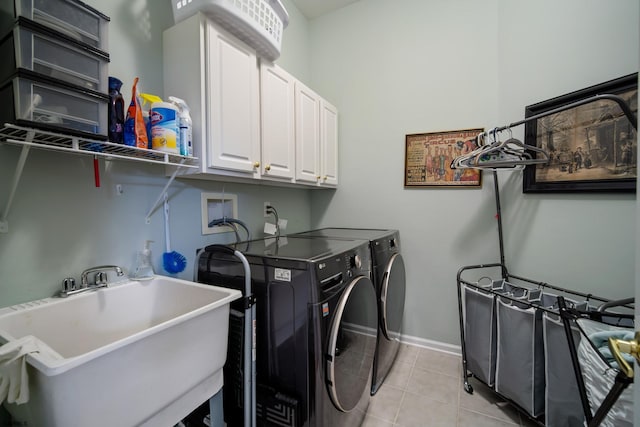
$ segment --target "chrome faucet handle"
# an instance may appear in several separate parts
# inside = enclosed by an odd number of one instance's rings
[[[102,285],[103,285],[107,283],[107,273],[103,271],[100,271],[95,274],[94,284],[97,286]]]
[[[68,278],[63,279],[62,284],[62,292],[64,293],[75,290],[76,289],[76,285],[74,277],[70,277]]]

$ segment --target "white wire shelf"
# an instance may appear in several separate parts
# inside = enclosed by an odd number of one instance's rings
[[[102,157],[106,159],[112,159],[178,166],[186,168],[197,168],[198,157],[184,156],[155,150],[138,148],[114,143],[55,133],[47,131],[5,123],[0,130],[0,143],[19,145],[74,154],[88,155]]]
[[[0,143],[22,146],[22,148],[9,189],[9,193],[4,210],[0,216],[0,233],[8,233],[8,215],[29,153],[31,148],[43,149],[74,154],[101,157],[107,160],[123,160],[165,165],[177,166],[162,191],[156,202],[145,217],[147,224],[151,215],[155,210],[164,194],[175,178],[180,168],[198,168],[198,157],[185,156],[154,150],[137,148],[114,143],[73,136],[27,127],[5,123],[0,129]]]

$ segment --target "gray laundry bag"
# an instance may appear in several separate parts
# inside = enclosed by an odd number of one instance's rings
[[[522,296],[527,292],[523,289],[516,287],[502,280],[497,280],[483,286],[478,283],[476,287],[463,284],[463,313],[465,348],[465,354],[468,370],[477,378],[493,388],[495,379],[497,338],[496,303],[496,294],[504,294],[514,296]]]
[[[545,426],[550,427],[576,427],[584,425],[585,419],[579,391],[574,371],[565,330],[562,321],[558,315],[546,312],[543,315],[543,327],[545,358]],[[576,347],[580,341],[580,332],[573,326],[572,332]]]
[[[586,392],[592,413],[596,412],[603,403],[605,398],[615,382],[615,378],[619,370],[613,360],[605,357],[601,349],[596,348],[592,340],[595,335],[617,332],[628,332],[633,333],[633,327],[627,328],[613,326],[587,319],[578,319],[577,322],[582,330],[583,337],[578,346],[578,358],[585,384]],[[633,404],[633,384],[631,384],[618,398],[602,421],[601,426],[606,427],[632,427],[634,423]]]
[[[495,390],[517,404],[532,417],[537,417],[543,414],[544,410],[545,385],[544,372],[544,348],[542,322],[542,312],[529,304],[512,301],[498,296],[496,301],[497,323],[497,350]]]

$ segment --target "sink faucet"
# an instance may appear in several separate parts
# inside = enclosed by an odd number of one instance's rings
[[[102,287],[106,286],[107,282],[107,273],[103,270],[114,270],[119,278],[124,275],[124,273],[121,267],[114,265],[103,265],[90,268],[82,272],[81,279],[81,288],[86,288],[90,286],[88,282],[88,275],[95,272],[95,281],[92,287]]]
[[[104,265],[93,267],[83,271],[81,275],[81,282],[80,287],[76,287],[74,278],[67,278],[62,281],[62,290],[59,295],[62,297],[67,297],[76,294],[105,287],[108,285],[107,280],[107,270],[114,270],[118,277],[124,276],[123,268],[115,265]],[[88,280],[88,276],[95,272],[94,283],[90,284]]]

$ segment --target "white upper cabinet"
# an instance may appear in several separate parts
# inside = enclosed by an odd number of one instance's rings
[[[164,96],[172,95],[184,99],[189,106],[193,123],[193,140],[194,156],[199,159],[199,168],[180,171],[182,175],[205,179],[238,180],[245,182],[261,181],[276,184],[318,187],[336,187],[338,182],[338,110],[277,65],[258,59],[254,50],[217,26],[213,21],[199,13],[166,30],[163,35]]]
[[[334,187],[338,184],[338,115],[336,108],[322,98],[312,90],[300,82],[296,82],[296,180],[300,182],[312,183],[319,186]]]
[[[261,172],[263,177],[267,178],[282,179],[287,182],[292,182],[295,176],[295,125],[294,96],[295,78],[278,66],[267,62],[261,62],[260,69],[261,142],[262,150]]]
[[[320,111],[320,138],[321,160],[321,179],[320,184],[324,186],[337,186],[338,182],[338,113],[336,108],[325,100],[321,100]]]
[[[207,156],[209,167],[235,170],[252,173],[258,172],[260,156],[259,115],[259,72],[256,54],[253,50],[232,36],[218,29],[209,22],[207,27],[208,37],[207,50],[209,54],[208,63],[208,76],[207,95],[210,109],[208,128],[209,140],[208,145],[210,149]]]
[[[173,95],[184,99],[190,107],[193,124],[194,155],[200,158],[200,173],[208,173],[259,178],[260,165],[259,70],[255,51],[224,31],[199,13],[165,31],[163,39],[164,83],[164,95]]]
[[[295,87],[295,112],[296,154],[296,181],[317,184],[320,180],[320,138],[319,127],[320,97],[312,90],[300,82],[296,82]]]

